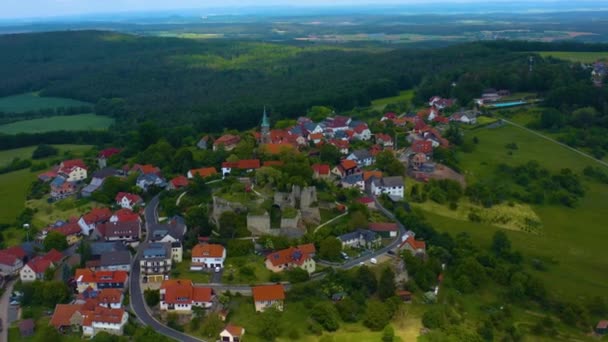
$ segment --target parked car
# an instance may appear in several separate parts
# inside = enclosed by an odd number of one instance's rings
[[[218,273],[222,270],[221,269],[220,267],[215,267],[215,272]]]
[[[350,259],[348,255],[344,252],[341,252],[341,256],[346,260],[349,260]]]
[[[371,258],[370,261],[372,264],[377,264],[377,259],[375,258]]]

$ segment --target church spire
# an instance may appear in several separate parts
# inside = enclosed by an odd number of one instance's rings
[[[261,126],[264,127],[270,127],[270,125],[267,114],[265,105],[264,108],[262,122]]]
[[[264,105],[263,119],[262,117],[261,130],[260,143],[263,144],[267,144],[271,142],[270,133],[270,124],[266,110],[266,108]]]

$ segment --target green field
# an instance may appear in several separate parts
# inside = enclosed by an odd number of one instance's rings
[[[539,277],[545,280],[547,287],[557,295],[571,299],[594,295],[604,295],[608,289],[608,254],[605,250],[605,242],[608,238],[608,232],[605,228],[605,217],[608,210],[608,186],[584,180],[586,195],[575,209],[558,206],[531,206],[543,223],[542,234],[538,235],[509,230],[505,231],[513,242],[514,248],[523,252],[525,256],[538,258],[546,262],[549,267],[548,272],[538,272]],[[524,130],[511,126],[507,126],[490,130],[485,128],[469,132],[467,138],[478,137],[479,143],[473,153],[459,155],[462,167],[466,174],[469,182],[492,176],[495,166],[500,163],[518,165],[531,160],[537,160],[545,167],[553,171],[558,171],[563,168],[570,168],[580,174],[583,168],[588,165],[599,166],[601,165],[556,144],[547,141]],[[425,211],[426,216],[437,229],[454,233],[466,231],[481,245],[488,245],[497,227],[441,216],[436,212]],[[512,155],[508,155],[505,145],[515,141],[519,147]]]
[[[4,97],[0,98],[0,112],[10,112],[19,113],[34,110],[49,109],[53,109],[61,107],[67,107],[90,106],[90,103],[80,101],[66,98],[48,97],[42,97],[33,92],[17,95]]]
[[[29,186],[35,180],[37,175],[44,171],[31,172],[29,168],[0,175],[0,211],[0,223],[9,223],[13,221],[18,214],[22,211],[25,206],[25,200]],[[0,151],[0,166],[7,160],[11,160],[18,154],[23,155],[22,159],[27,159],[31,158],[31,152],[36,147],[28,147],[11,150]],[[53,145],[59,148],[60,152],[71,151],[77,154],[86,151],[92,147],[89,145]],[[39,160],[47,162],[55,158]]]
[[[377,110],[381,110],[385,108],[387,104],[410,103],[414,95],[414,90],[411,89],[409,90],[400,91],[399,95],[391,97],[383,98],[372,101],[372,108]]]
[[[106,129],[112,124],[114,120],[108,117],[95,115],[96,114],[78,114],[80,115],[62,116],[55,116],[44,118],[20,121],[11,123],[10,124],[0,125],[0,133],[8,134],[29,133],[37,133],[64,130],[68,131],[91,130],[102,130]]]
[[[555,51],[545,51],[541,52],[537,52],[543,57],[548,57],[550,56],[556,58],[570,61],[574,62],[587,63],[591,63],[595,62],[599,60],[608,60],[608,52],[577,52]]]

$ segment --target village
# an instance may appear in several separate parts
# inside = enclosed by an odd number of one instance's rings
[[[332,269],[387,266],[394,271],[395,295],[407,302],[413,301],[414,293],[409,290],[407,266],[400,256],[406,253],[421,260],[427,258],[427,244],[399,222],[385,206],[400,206],[409,191],[406,182],[420,183],[444,179],[464,182],[464,177],[437,158],[437,153],[452,148],[445,135],[452,125],[472,126],[478,124],[484,106],[492,106],[511,94],[505,90],[486,89],[477,103],[477,109],[460,109],[455,100],[433,96],[427,106],[414,113],[384,113],[381,117],[366,121],[332,113],[322,120],[300,117],[286,128],[272,128],[266,108],[262,113],[259,129],[242,133],[232,132],[219,136],[203,135],[193,148],[227,157],[217,165],[202,165],[168,178],[156,164],[123,163],[121,148],[111,147],[101,150],[94,162],[77,159],[66,160],[39,175],[39,183],[48,186],[47,202],[53,204],[73,197],[95,202],[112,181],[130,182],[128,188],[109,194],[110,205],[96,205],[78,217],[72,216],[32,230],[31,239],[21,245],[0,250],[0,272],[11,285],[59,280],[67,284],[70,291],[68,304],[57,304],[48,323],[62,334],[79,334],[86,339],[102,332],[121,336],[134,313],[143,322],[169,334],[174,327],[212,314],[221,321],[222,329],[213,339],[238,342],[246,334],[245,328],[232,321],[231,310],[237,310],[229,294],[237,293],[250,297],[249,303],[257,313],[271,308],[280,312],[290,305],[286,295],[293,283],[322,278]],[[210,190],[198,206],[206,208],[209,222],[188,223],[184,212],[166,209],[163,195],[169,194],[176,207],[195,193],[193,186]],[[422,290],[424,301],[432,302],[439,292],[442,276],[439,272],[433,286]],[[24,292],[10,290],[10,310],[18,313]],[[32,319],[21,319],[18,324],[22,335],[31,335],[36,324]],[[347,296],[342,290],[327,294],[335,302]],[[201,234],[201,225],[214,227],[208,234]]]

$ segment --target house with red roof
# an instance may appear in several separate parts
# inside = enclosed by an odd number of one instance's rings
[[[174,190],[183,188],[187,186],[188,184],[188,178],[185,176],[181,175],[172,179],[168,182],[167,189],[170,190]]]
[[[213,269],[217,267],[223,268],[224,262],[226,258],[226,249],[222,245],[216,244],[209,244],[201,243],[203,244],[198,244],[192,248],[191,255],[192,260],[190,269],[193,270]]]
[[[242,339],[242,337],[245,333],[245,329],[243,327],[230,324],[228,324],[220,333],[220,341],[223,342],[240,342]]]
[[[18,273],[23,266],[23,260],[19,258],[12,254],[8,253],[4,250],[0,250],[0,275],[5,276],[14,275]]]
[[[323,133],[312,133],[308,135],[308,140],[314,142],[312,143],[317,144],[323,141],[324,140],[324,136]]]
[[[107,167],[107,160],[113,156],[118,154],[122,151],[120,149],[112,147],[100,151],[97,158],[99,167],[101,169]]]
[[[368,229],[377,233],[383,237],[384,238],[391,238],[396,237],[399,229],[397,223],[384,222],[382,223],[369,223],[368,228]]]
[[[75,219],[67,223],[52,230],[65,236],[67,242],[70,246],[75,244],[82,239],[82,230]]]
[[[213,167],[205,167],[207,168],[192,169],[188,171],[187,176],[188,179],[192,179],[196,176],[194,175],[198,175],[202,178],[206,178],[217,174],[217,170]]]
[[[132,210],[135,206],[143,204],[143,200],[139,195],[125,192],[120,192],[116,195],[115,200],[116,204],[123,208]]]
[[[451,106],[454,105],[455,101],[454,99],[448,99],[437,96],[433,96],[429,101],[429,106],[433,107],[439,110],[442,110]]]
[[[416,140],[412,142],[411,149],[412,153],[416,154],[421,153],[427,155],[428,155],[432,154],[433,150],[433,145],[431,141],[425,140]]]
[[[443,137],[439,131],[438,130],[434,128],[430,128],[425,132],[423,134],[424,139],[431,142],[434,148],[435,147],[441,146],[444,147],[449,147],[449,141]]]
[[[162,282],[160,289],[160,309],[164,311],[183,313],[190,313],[193,307],[201,307],[207,309],[213,307],[213,300],[215,296],[214,292],[210,287],[194,286],[191,280],[185,279],[167,279]]]
[[[139,241],[141,234],[141,222],[138,215],[137,220],[125,221],[120,221],[120,220],[113,222],[112,221],[100,224],[96,226],[95,233],[102,239],[109,242],[116,241],[132,242]]]
[[[313,258],[316,252],[315,245],[311,243],[277,251],[267,255],[265,262],[266,268],[276,273],[289,269],[296,268],[302,268],[310,274],[314,272],[316,264]]]
[[[95,306],[91,306],[86,303],[82,304],[58,304],[55,309],[51,319],[50,324],[61,332],[68,332],[72,330],[76,327],[82,327],[83,337],[88,339],[93,337],[100,332],[105,332],[114,335],[122,335],[124,327],[128,322],[129,315],[123,308],[117,309]]]
[[[222,148],[222,146],[225,151],[230,151],[234,149],[240,141],[241,140],[239,136],[234,135],[230,134],[226,134],[214,141],[213,146],[213,150],[216,151],[221,148]]]
[[[311,167],[313,171],[313,178],[318,179],[324,179],[329,178],[329,177],[331,173],[330,166],[327,164],[313,164]]]
[[[46,271],[50,268],[54,268],[58,266],[63,258],[63,255],[58,251],[53,249],[43,256],[38,256],[29,261],[19,272],[21,281],[24,282],[32,282],[36,280],[44,280],[44,276]]]
[[[349,152],[349,147],[350,145],[348,141],[346,140],[335,139],[331,139],[328,143],[336,147],[342,154],[347,155]]]
[[[340,164],[332,169],[332,173],[340,177],[341,178],[354,174],[359,171],[358,170],[358,166],[356,161],[347,159],[342,159],[344,160],[341,160]]]
[[[89,288],[98,291],[109,288],[114,289],[119,289],[123,291],[127,289],[128,273],[125,271],[95,271],[85,268],[76,269],[74,280],[75,278],[78,293],[82,293]]]
[[[375,135],[376,140],[376,144],[378,144],[385,148],[388,147],[393,147],[394,145],[392,137],[390,135],[382,133],[379,133]]]
[[[408,250],[412,255],[417,256],[421,256],[423,257],[426,253],[426,244],[424,241],[416,240],[414,236],[412,235],[408,235],[403,242],[399,245],[399,249]]]
[[[139,173],[143,175],[153,174],[154,175],[160,176],[161,172],[160,168],[150,164],[136,164],[130,169],[129,173]]]
[[[75,182],[83,180],[87,178],[87,172],[88,168],[84,162],[80,159],[74,159],[72,160],[66,160],[60,163],[58,173],[65,177],[67,182]]]
[[[137,222],[141,223],[141,218],[139,214],[134,212],[131,209],[123,208],[113,213],[108,222],[114,223],[119,222]]]
[[[281,142],[279,143],[271,143],[262,145],[261,148],[262,151],[271,155],[277,155],[283,152],[292,152],[296,150],[293,144],[292,144],[288,142]]]
[[[234,162],[229,162],[227,161],[222,163],[222,174],[224,177],[230,174],[233,169],[242,170],[249,172],[253,171],[260,168],[261,164],[259,159],[251,159],[247,160],[241,160]]]
[[[108,208],[94,208],[86,214],[80,217],[77,223],[80,227],[83,235],[89,236],[91,232],[93,232],[97,224],[107,222],[111,218],[112,214],[111,210]]]
[[[353,137],[358,140],[366,141],[371,139],[371,132],[367,124],[363,123],[359,124],[353,128]]]
[[[273,307],[280,311],[283,311],[285,295],[284,287],[280,283],[275,285],[266,285],[256,286],[252,287],[252,294],[254,302],[256,312],[262,312],[269,308]]]

